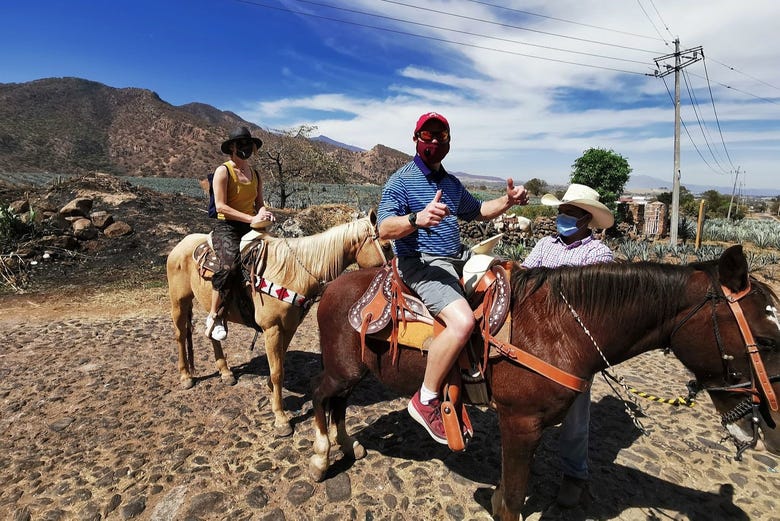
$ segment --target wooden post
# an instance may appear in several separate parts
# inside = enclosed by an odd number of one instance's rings
[[[695,242],[695,249],[698,250],[701,246],[702,236],[703,232],[704,214],[704,210],[705,200],[703,199],[701,200],[698,216],[697,226],[697,230]]]

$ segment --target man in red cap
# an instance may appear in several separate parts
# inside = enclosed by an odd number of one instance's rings
[[[470,336],[475,324],[475,319],[459,282],[463,266],[470,252],[461,245],[458,220],[490,220],[518,204],[527,204],[528,194],[522,186],[515,187],[511,178],[507,180],[506,195],[484,202],[475,198],[454,175],[447,173],[441,163],[450,148],[450,127],[446,118],[435,112],[428,112],[419,117],[412,136],[416,146],[415,158],[395,172],[385,184],[378,210],[379,233],[382,240],[392,240],[398,268],[405,283],[416,292],[434,316],[443,321],[447,328],[430,343],[423,385],[407,405],[410,415],[423,426],[438,443],[447,444],[440,408],[440,392],[446,376]]]

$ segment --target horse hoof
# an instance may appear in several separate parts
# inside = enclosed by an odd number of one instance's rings
[[[191,389],[194,385],[194,379],[192,378],[184,378],[180,380],[180,387],[183,389]]]
[[[367,451],[359,442],[355,441],[352,446],[351,450],[354,460],[359,460],[363,458],[367,455]]]
[[[222,374],[221,377],[222,382],[226,385],[227,385],[231,386],[236,385],[237,381],[234,375],[232,373],[230,374]]]
[[[319,482],[323,481],[326,474],[327,468],[327,458],[317,455],[311,457],[309,467],[309,474],[311,479],[315,482]],[[323,458],[325,460],[323,465]]]
[[[292,435],[293,431],[292,427],[288,424],[284,425],[275,425],[274,428],[276,437],[288,437]]]

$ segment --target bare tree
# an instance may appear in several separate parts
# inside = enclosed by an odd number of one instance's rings
[[[328,154],[323,144],[314,141],[309,137],[318,127],[309,125],[302,125],[296,128],[278,131],[272,134],[262,148],[264,168],[268,180],[266,188],[266,198],[272,199],[278,197],[278,208],[285,208],[291,196],[299,192],[307,191],[311,183],[342,182],[345,176],[342,168],[335,159]]]

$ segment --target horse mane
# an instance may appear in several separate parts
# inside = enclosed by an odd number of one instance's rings
[[[370,226],[367,218],[363,218],[335,226],[316,235],[292,238],[267,238],[268,262],[266,269],[266,276],[275,282],[299,290],[321,281],[332,281],[346,268],[344,259],[346,249],[357,244],[368,231],[363,232]]]
[[[552,269],[548,268],[514,269],[512,275],[512,294],[515,299],[526,299],[546,285],[550,287],[546,302],[548,313],[563,313],[566,306],[562,294],[577,312],[594,316],[633,316],[648,309],[647,302],[651,302],[653,311],[663,317],[672,317],[679,302],[684,297],[688,280],[694,271],[706,271],[713,277],[718,265],[712,261],[684,266],[648,262],[630,263],[609,263],[581,266],[566,266]]]

